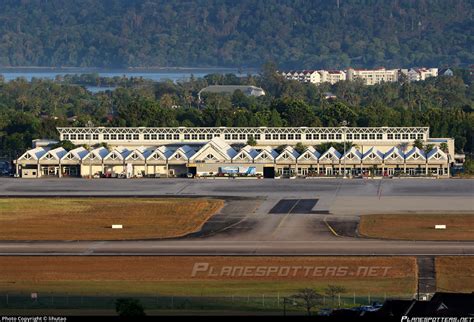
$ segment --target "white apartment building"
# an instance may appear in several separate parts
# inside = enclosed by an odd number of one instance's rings
[[[347,71],[347,80],[352,81],[359,79],[363,81],[365,85],[373,85],[378,84],[382,82],[396,82],[398,79],[398,69],[390,69],[380,68],[371,70],[367,69],[355,69],[349,68]]]
[[[438,68],[412,68],[408,70],[407,69],[403,69],[402,68],[401,73],[407,75],[409,81],[421,81],[426,79],[430,77],[437,77],[438,75]]]
[[[422,68],[400,69],[386,69],[382,67],[375,69],[356,69],[350,68],[347,70],[309,70],[297,71],[281,72],[282,76],[289,80],[296,80],[300,82],[317,84],[326,83],[334,84],[340,81],[346,80],[353,81],[357,79],[361,79],[365,85],[374,85],[383,82],[394,82],[398,81],[400,73],[406,75],[409,81],[417,81],[424,80],[430,77],[438,77],[438,68]]]

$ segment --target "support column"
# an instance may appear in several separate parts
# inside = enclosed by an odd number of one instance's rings
[[[61,163],[59,163],[58,172],[59,170],[58,177],[61,178],[62,176],[62,167]]]
[[[16,169],[16,173],[19,178],[20,176],[19,170],[19,166],[18,162],[15,162]]]
[[[40,170],[41,172],[41,168],[39,163],[38,161],[37,168],[37,177],[36,175],[37,178],[41,177]]]

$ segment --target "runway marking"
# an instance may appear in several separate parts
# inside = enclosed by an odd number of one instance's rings
[[[329,230],[333,235],[337,237],[341,237],[330,225],[327,221],[327,217],[328,216],[324,217],[323,221],[326,225]]]

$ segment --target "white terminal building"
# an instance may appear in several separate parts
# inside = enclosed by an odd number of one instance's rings
[[[408,176],[430,175],[439,176],[449,176],[449,168],[454,156],[454,140],[450,138],[429,138],[429,127],[214,127],[64,127],[60,127],[59,132],[60,140],[68,140],[79,147],[70,151],[60,148],[52,149],[45,146],[39,146],[27,151],[15,161],[18,176],[26,178],[37,178],[46,176],[119,177],[155,177],[202,176],[261,176],[271,178],[277,177],[356,176],[364,175],[381,176],[403,175]],[[421,140],[425,146],[432,146],[428,152],[413,146],[414,140]],[[339,145],[338,149],[328,146],[329,141]]]

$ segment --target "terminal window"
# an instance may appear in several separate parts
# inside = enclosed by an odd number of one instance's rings
[[[130,134],[126,134],[126,138],[127,140],[131,140],[132,139],[132,135]]]
[[[329,134],[328,137],[330,140],[334,140],[334,136],[335,138],[334,134]]]
[[[341,140],[342,138],[342,134],[336,134],[336,138],[337,140]]]
[[[271,140],[271,135],[269,134],[265,134],[265,140]]]
[[[233,140],[237,140],[238,139],[238,135],[236,134],[232,134],[232,138]]]
[[[108,134],[104,134],[103,136],[104,140],[109,140],[110,139],[110,135]]]
[[[294,140],[294,135],[292,134],[288,134],[288,139],[290,140]]]
[[[184,134],[184,138],[185,140],[189,140],[190,138],[190,134]]]
[[[144,140],[150,140],[150,134],[144,134]]]
[[[245,140],[246,136],[245,134],[240,134],[239,137],[240,140]]]
[[[174,134],[174,138],[175,140],[179,140],[179,134]]]
[[[278,134],[273,134],[273,140],[278,140]]]
[[[224,138],[225,136],[225,140],[230,140],[231,139],[231,135],[229,134],[225,134]]]
[[[172,139],[172,135],[170,134],[166,134],[166,138],[167,140],[171,140]]]
[[[389,140],[393,140],[394,136],[393,134],[387,134],[387,139]]]
[[[205,134],[199,134],[199,138],[200,140],[204,140],[205,138]]]
[[[165,135],[163,134],[158,134],[158,140],[164,140],[165,139]]]
[[[64,140],[68,140],[69,138],[69,134],[63,134],[63,138]]]
[[[301,134],[295,134],[295,139],[297,140],[301,140]]]
[[[371,140],[375,140],[375,134],[369,134],[369,139]]]
[[[93,134],[93,140],[98,140],[99,139],[99,135],[97,134]]]
[[[84,134],[78,134],[78,140],[84,140]]]
[[[124,140],[124,134],[119,134],[118,137],[119,140]]]
[[[383,138],[383,134],[379,133],[377,135],[377,140],[382,140]]]
[[[352,140],[353,136],[353,135],[349,133],[349,134],[346,135],[346,139],[351,140]]]
[[[191,137],[192,140],[197,140],[198,137],[197,134],[192,134]]]
[[[157,140],[157,134],[151,134],[151,139],[153,140]]]
[[[254,138],[256,139],[254,140],[260,140],[261,136],[260,134],[255,134]]]
[[[306,140],[312,140],[312,134],[306,134]]]
[[[424,135],[422,134],[418,134],[418,139],[423,140],[424,139]]]
[[[112,134],[110,135],[111,139],[112,140],[116,140],[117,139],[117,135],[116,134]]]
[[[139,140],[139,134],[133,134],[133,140]]]

